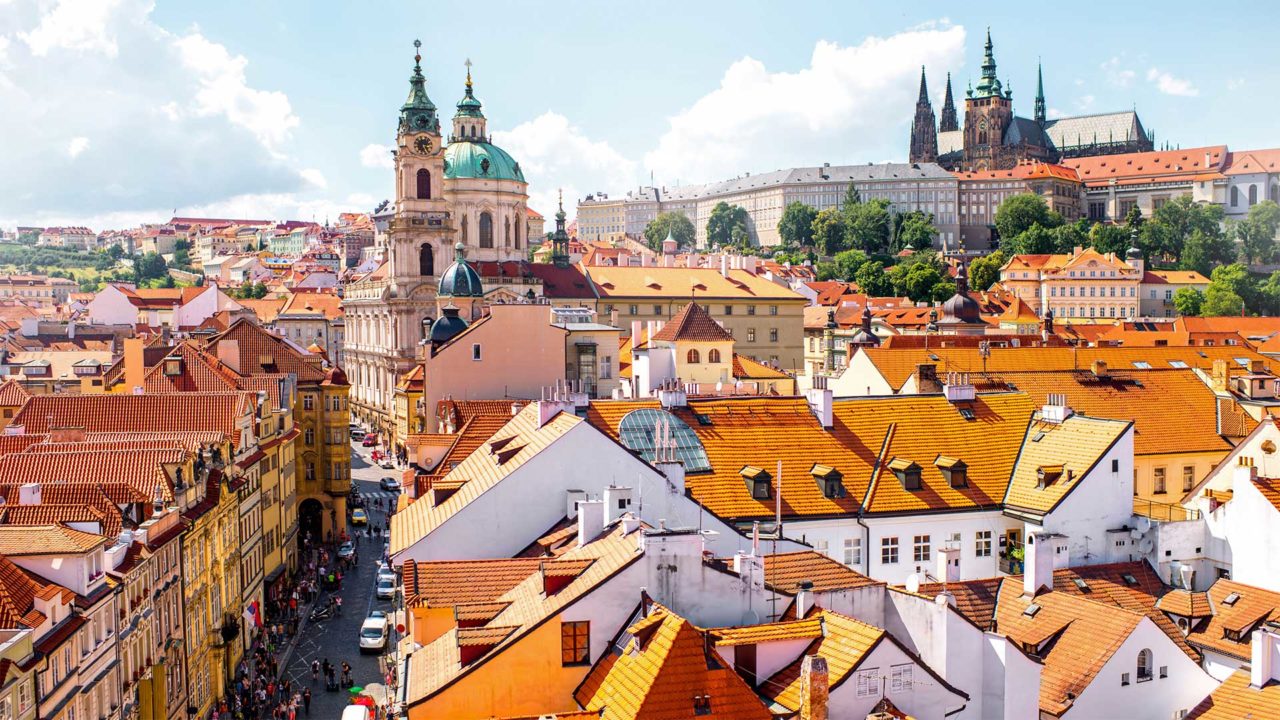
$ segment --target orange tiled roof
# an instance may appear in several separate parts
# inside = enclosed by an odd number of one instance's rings
[[[1190,711],[1184,720],[1247,720],[1280,717],[1280,683],[1272,681],[1260,687],[1252,687],[1250,670],[1237,670],[1209,695]]]
[[[955,598],[957,611],[982,630],[989,630],[993,621],[999,590],[1005,577],[999,577],[975,579],[954,583],[922,583],[916,593],[933,599],[945,589]]]
[[[711,696],[710,712],[698,716],[727,720],[750,719],[768,720],[773,717],[749,686],[728,666],[709,653],[701,631],[686,620],[664,609],[654,607],[654,614],[632,626],[633,637],[621,654],[611,659],[605,676],[590,697],[579,696],[579,702],[589,710],[601,711],[601,718],[624,720],[683,720],[694,716],[693,696]]]
[[[1159,599],[1157,606],[1161,611],[1182,617],[1195,619],[1209,617],[1213,614],[1209,602],[1207,593],[1190,591],[1185,589],[1172,589]]]
[[[816,654],[827,660],[829,687],[835,687],[849,677],[871,651],[890,635],[884,630],[831,611],[818,609],[810,618],[823,621],[824,635],[816,640],[796,659],[759,685],[758,690],[765,698],[793,712],[799,711],[801,692],[801,673],[803,657]]]
[[[940,377],[951,371],[966,373],[1056,370],[1088,370],[1094,360],[1104,360],[1111,369],[1142,369],[1133,363],[1146,363],[1152,368],[1171,367],[1170,361],[1180,361],[1192,368],[1208,370],[1215,359],[1225,359],[1231,363],[1237,357],[1271,363],[1268,358],[1250,349],[1238,346],[1214,347],[1161,347],[1139,348],[1109,347],[991,347],[985,360],[977,347],[938,347],[901,349],[879,348],[863,348],[858,351],[864,353],[893,388],[900,389],[921,364],[934,364]]]
[[[871,579],[822,554],[812,551],[764,555],[765,582],[780,592],[794,594],[799,591],[801,582],[806,581],[812,583],[812,591],[819,592],[848,589],[873,585],[883,585],[883,582]]]
[[[1080,177],[1076,170],[1070,166],[1049,163],[1033,162],[1019,164],[1010,169],[977,171],[953,171],[952,174],[962,181],[985,180],[1020,179],[1026,180],[1031,179],[1053,178],[1073,182],[1080,182]]]
[[[80,427],[89,432],[142,432],[217,431],[237,446],[240,441],[237,421],[256,406],[256,396],[247,392],[222,392],[218,393],[91,394],[87,395],[34,395],[15,416],[13,424],[24,426],[28,433],[45,433],[52,427]]]
[[[343,317],[344,313],[341,303],[343,299],[331,292],[306,292],[291,294],[279,310],[277,320],[282,317],[287,318],[292,315],[322,314],[328,321]]]
[[[1251,634],[1262,622],[1280,620],[1280,593],[1274,592],[1226,579],[1219,579],[1207,591],[1208,602],[1213,613],[1209,620],[1194,624],[1186,639],[1192,646],[1247,662],[1251,659]],[[1232,595],[1236,596],[1229,605],[1227,601]]]
[[[1144,618],[1143,614],[1107,604],[1093,602],[1068,593],[1048,592],[1030,598],[1023,595],[1021,583],[1006,581],[999,592],[996,614],[998,632],[1021,646],[1024,651],[1040,657],[1043,662],[1038,703],[1042,712],[1057,716],[1066,711],[1075,697],[1079,697]],[[1031,616],[1025,612],[1033,602],[1041,608]]]
[[[220,342],[233,341],[237,342],[238,361],[234,369],[241,375],[256,375],[266,373],[292,373],[296,375],[300,384],[319,383],[325,379],[323,370],[301,349],[282,337],[273,334],[253,322],[242,318],[234,323],[228,330],[209,339],[206,349],[216,355]],[[264,365],[262,361],[267,358],[271,359],[271,365]]]
[[[1225,145],[1185,149],[1131,153],[1063,159],[1062,164],[1074,168],[1087,186],[1102,185],[1114,180],[1119,184],[1123,184],[1181,179],[1189,180],[1195,176],[1220,173],[1224,168],[1228,153]]]
[[[89,505],[43,503],[39,505],[6,504],[1,511],[4,523],[13,525],[30,526],[77,523],[97,523],[100,529],[98,534],[108,537],[118,536],[123,527],[123,519],[118,509],[113,505],[107,510]]]
[[[35,628],[45,621],[46,616],[35,608],[35,597],[44,597],[48,588],[35,580],[15,564],[6,556],[0,554],[0,627],[10,628],[23,627]]]
[[[21,485],[26,483],[57,484],[82,484],[100,486],[113,500],[120,503],[151,503],[158,491],[165,500],[173,500],[171,479],[165,467],[183,463],[188,457],[187,451],[176,448],[138,448],[107,450],[101,447],[94,451],[57,449],[49,452],[32,451],[40,446],[34,446],[25,452],[11,454],[0,457],[0,485]]]
[[[1235,151],[1228,154],[1227,167],[1223,174],[1227,175],[1256,174],[1264,173],[1271,174],[1280,173],[1280,149],[1264,149],[1260,150]]]
[[[407,561],[403,567],[405,606],[438,608],[493,601],[538,570],[541,560],[534,558],[419,562]]]
[[[1007,507],[1036,514],[1047,515],[1074,490],[1105,454],[1132,426],[1131,422],[1089,417],[1076,413],[1060,423],[1045,422],[1037,417],[1027,429],[1026,435],[1017,454],[1018,459],[1003,500]],[[1048,481],[1040,488],[1040,474],[1046,475]]]
[[[19,382],[13,379],[9,379],[0,384],[0,406],[13,407],[22,405],[32,395]]]
[[[695,302],[690,302],[668,321],[653,336],[650,340],[670,342],[684,341],[703,342],[719,342],[732,341],[732,335],[713,319],[703,307]]]
[[[711,299],[748,299],[805,302],[805,298],[786,287],[744,270],[730,270],[723,276],[718,269],[704,268],[628,267],[589,267],[591,278],[603,298],[613,299],[638,298],[667,298],[684,300],[693,297],[700,301]]]
[[[1135,426],[1135,454],[1142,455],[1192,452],[1228,452],[1234,445],[1219,433],[1217,396],[1196,374],[1193,369],[1166,368],[1148,370],[1109,370],[1101,377],[1090,371],[1046,371],[989,373],[987,377],[1007,383],[1017,390],[1028,393],[1037,404],[1044,404],[1051,393],[1065,394],[1070,407],[1089,416],[1133,421]],[[1257,425],[1250,417],[1245,424],[1245,435]]]
[[[740,380],[779,380],[783,379],[788,380],[793,379],[787,373],[770,367],[738,353],[733,353],[733,378]]]
[[[60,524],[35,526],[0,525],[0,555],[15,556],[79,554],[88,552],[111,542],[108,538],[101,535],[76,530]]]
[[[858,293],[856,284],[839,281],[816,281],[804,283],[817,294],[815,306],[835,306],[844,296]],[[825,322],[825,311],[823,317]]]
[[[813,639],[823,636],[823,625],[821,620],[815,615],[805,619],[783,622],[720,628],[709,631],[709,635],[717,646],[751,645],[768,642],[802,639]]]

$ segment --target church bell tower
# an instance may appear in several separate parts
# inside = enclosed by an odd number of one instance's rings
[[[964,125],[964,163],[967,168],[979,170],[989,170],[1002,168],[1003,143],[1005,132],[1013,120],[1011,93],[1004,88],[997,77],[991,37],[988,29],[982,68],[982,77],[977,87],[967,91]]]
[[[410,79],[409,96],[400,110],[394,163],[396,175],[396,211],[391,230],[388,258],[391,278],[399,284],[412,285],[414,281],[435,276],[446,258],[451,228],[443,192],[444,168],[443,145],[437,108],[427,95],[421,66],[420,41],[415,40],[415,64]]]
[[[937,160],[938,152],[937,131],[934,114],[929,100],[924,67],[922,65],[919,97],[917,102],[911,134],[909,158],[910,163],[931,163]]]

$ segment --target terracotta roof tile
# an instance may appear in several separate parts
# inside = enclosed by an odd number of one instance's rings
[[[870,652],[889,635],[885,630],[867,624],[828,610],[821,610],[811,617],[823,620],[824,635],[812,643],[801,656],[760,684],[759,690],[764,697],[792,712],[799,711],[800,705],[801,683],[800,679],[803,656],[815,654],[827,659],[829,687],[835,687],[846,680]]]
[[[224,392],[220,393],[161,393],[139,394],[41,395],[32,397],[14,419],[14,424],[23,425],[28,433],[45,433],[52,427],[80,427],[89,432],[142,432],[217,431],[237,446],[241,441],[237,421],[255,407],[256,399],[251,392]]]
[[[717,646],[729,646],[755,644],[778,641],[802,639],[812,639],[824,636],[823,625],[818,616],[814,615],[806,619],[745,626],[718,628],[707,632]]]
[[[445,607],[493,601],[538,570],[540,560],[532,558],[457,561],[405,562],[402,574],[406,606]]]
[[[14,563],[6,556],[0,555],[0,627],[13,628],[22,626],[35,628],[45,620],[45,616],[35,609],[34,600],[45,591],[45,585],[36,581]]]
[[[764,556],[765,581],[768,585],[781,592],[793,594],[799,591],[801,582],[806,581],[812,583],[812,591],[819,592],[849,589],[874,585],[883,585],[883,583],[865,576],[820,553],[809,551],[772,554]]]
[[[0,384],[0,406],[13,407],[22,405],[32,395],[19,382],[13,379],[9,379]]]
[[[12,556],[81,554],[110,543],[109,539],[101,535],[75,530],[60,524],[35,526],[0,525],[0,555]]]
[[[1252,687],[1249,670],[1238,670],[1229,676],[1222,684],[1190,711],[1184,720],[1247,720],[1280,717],[1280,683],[1272,681],[1260,687]]]
[[[733,336],[712,318],[704,307],[695,302],[690,302],[668,321],[653,336],[650,340],[670,342],[682,341],[703,342],[732,342]]]
[[[1219,579],[1207,590],[1208,602],[1213,613],[1212,617],[1193,626],[1186,639],[1192,646],[1221,654],[1246,662],[1251,659],[1251,633],[1261,622],[1269,620],[1280,620],[1280,594],[1252,586],[1225,579]]]
[[[602,298],[618,299],[639,298],[656,298],[687,299],[691,296],[703,301],[710,299],[748,299],[805,302],[804,297],[784,286],[741,269],[730,270],[724,275],[717,269],[706,268],[626,267],[597,267],[587,269]]]
[[[990,629],[994,618],[999,589],[1004,578],[999,577],[968,580],[955,583],[924,583],[919,586],[918,594],[928,597],[935,597],[945,589],[956,599],[956,610],[982,630]]]
[[[1038,416],[1029,426],[1017,456],[1018,460],[1003,500],[1006,507],[1038,514],[1047,514],[1065,498],[1095,466],[1103,456],[1133,425],[1129,422],[1094,418],[1075,413],[1060,423],[1042,421]]]
[[[1209,617],[1213,614],[1206,592],[1195,592],[1183,589],[1173,589],[1158,600],[1157,606],[1161,611],[1182,617],[1196,619]]]

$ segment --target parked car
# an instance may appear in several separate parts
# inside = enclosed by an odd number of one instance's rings
[[[372,447],[377,445],[378,441],[378,437],[376,433],[370,433],[365,435],[362,442],[362,446],[367,447]]]
[[[384,469],[394,469],[395,465],[391,458],[385,457],[378,462],[378,466]]]
[[[379,611],[375,611],[363,621],[359,633],[359,645],[361,653],[384,651],[388,643],[389,629],[389,624],[385,614]]]
[[[382,477],[379,482],[380,488],[385,491],[391,491],[395,492],[400,490],[401,488],[399,481],[392,477]]]
[[[360,441],[365,440],[366,434],[363,430],[355,429],[351,429],[350,432],[350,436],[352,440],[356,441]]]
[[[362,508],[357,508],[352,511],[351,522],[352,525],[368,525],[368,517],[366,511]]]
[[[378,599],[382,599],[389,600],[393,598],[395,591],[395,583],[394,576],[379,575],[376,582],[376,595]]]
[[[338,559],[351,559],[355,553],[355,548],[353,543],[348,541],[344,543],[338,548],[337,555]]]

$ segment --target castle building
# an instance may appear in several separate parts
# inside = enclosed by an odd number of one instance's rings
[[[1005,169],[1030,161],[1056,163],[1066,158],[1150,151],[1154,146],[1153,136],[1142,124],[1135,110],[1049,119],[1044,93],[1042,69],[1038,69],[1038,80],[1032,118],[1017,116],[1013,108],[1013,95],[1008,83],[999,81],[992,40],[988,30],[979,83],[966,91],[964,120],[958,123],[948,74],[941,123],[935,127],[933,111],[923,70],[912,128],[909,156],[912,163],[937,162],[950,170],[981,171]]]
[[[491,141],[481,103],[474,94],[469,61],[463,97],[456,105],[451,134],[445,144],[437,107],[427,95],[420,54],[416,54],[408,98],[400,109],[394,157],[396,180],[395,210],[387,233],[380,237],[382,265],[346,286],[344,301],[347,329],[344,363],[352,385],[351,400],[353,414],[384,433],[391,429],[393,399],[398,378],[413,367],[417,346],[425,339],[437,314],[436,296],[441,272],[456,245],[478,263],[498,266],[523,261],[527,252],[527,184],[519,163]]]

